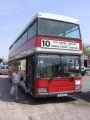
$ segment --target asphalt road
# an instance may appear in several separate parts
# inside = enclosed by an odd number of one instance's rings
[[[88,74],[83,77],[82,78],[82,88],[83,92],[86,91],[90,91],[90,74]]]
[[[11,85],[9,81],[8,80],[7,76],[1,76],[0,81],[0,120],[36,120],[90,120],[90,85],[90,77],[88,73],[87,75],[83,77],[82,83],[83,85],[83,89],[82,87],[83,92],[82,94],[76,95],[72,97],[56,98],[48,98],[34,99],[29,96],[30,95],[25,95],[21,90],[21,88],[19,91],[20,99],[19,101],[15,101],[14,98],[11,97],[9,93]]]

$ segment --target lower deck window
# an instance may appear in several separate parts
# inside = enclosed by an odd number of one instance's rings
[[[60,55],[54,55],[44,54],[40,54],[38,55],[37,56],[36,71],[36,78],[44,78],[59,77],[69,77],[71,72],[72,73],[78,74],[80,71],[80,57],[78,56]]]

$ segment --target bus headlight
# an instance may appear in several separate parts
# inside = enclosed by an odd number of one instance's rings
[[[76,80],[75,83],[75,85],[80,85],[81,84],[80,80]]]
[[[38,91],[40,93],[46,93],[47,92],[47,88],[39,88]]]

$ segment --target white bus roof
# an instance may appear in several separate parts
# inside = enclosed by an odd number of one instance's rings
[[[76,24],[79,24],[79,20],[78,20],[74,18],[61,15],[56,14],[44,13],[40,12],[36,14],[38,15],[36,17],[49,19],[61,21],[68,22]]]
[[[12,44],[9,48],[11,48],[11,47],[15,42],[16,40],[17,42],[17,40],[26,30],[30,25],[37,17],[40,18],[50,19],[55,20],[66,22],[77,24],[79,25],[79,20],[78,20],[74,18],[61,15],[57,14],[46,13],[42,12],[38,12],[29,23],[21,33],[17,36],[15,40]]]

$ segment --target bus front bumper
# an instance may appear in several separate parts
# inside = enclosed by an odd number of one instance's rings
[[[56,93],[58,92],[48,93],[38,93],[34,94],[34,97],[62,97],[71,96],[75,94],[79,94],[83,92],[80,90],[76,91],[70,91],[60,92]]]

